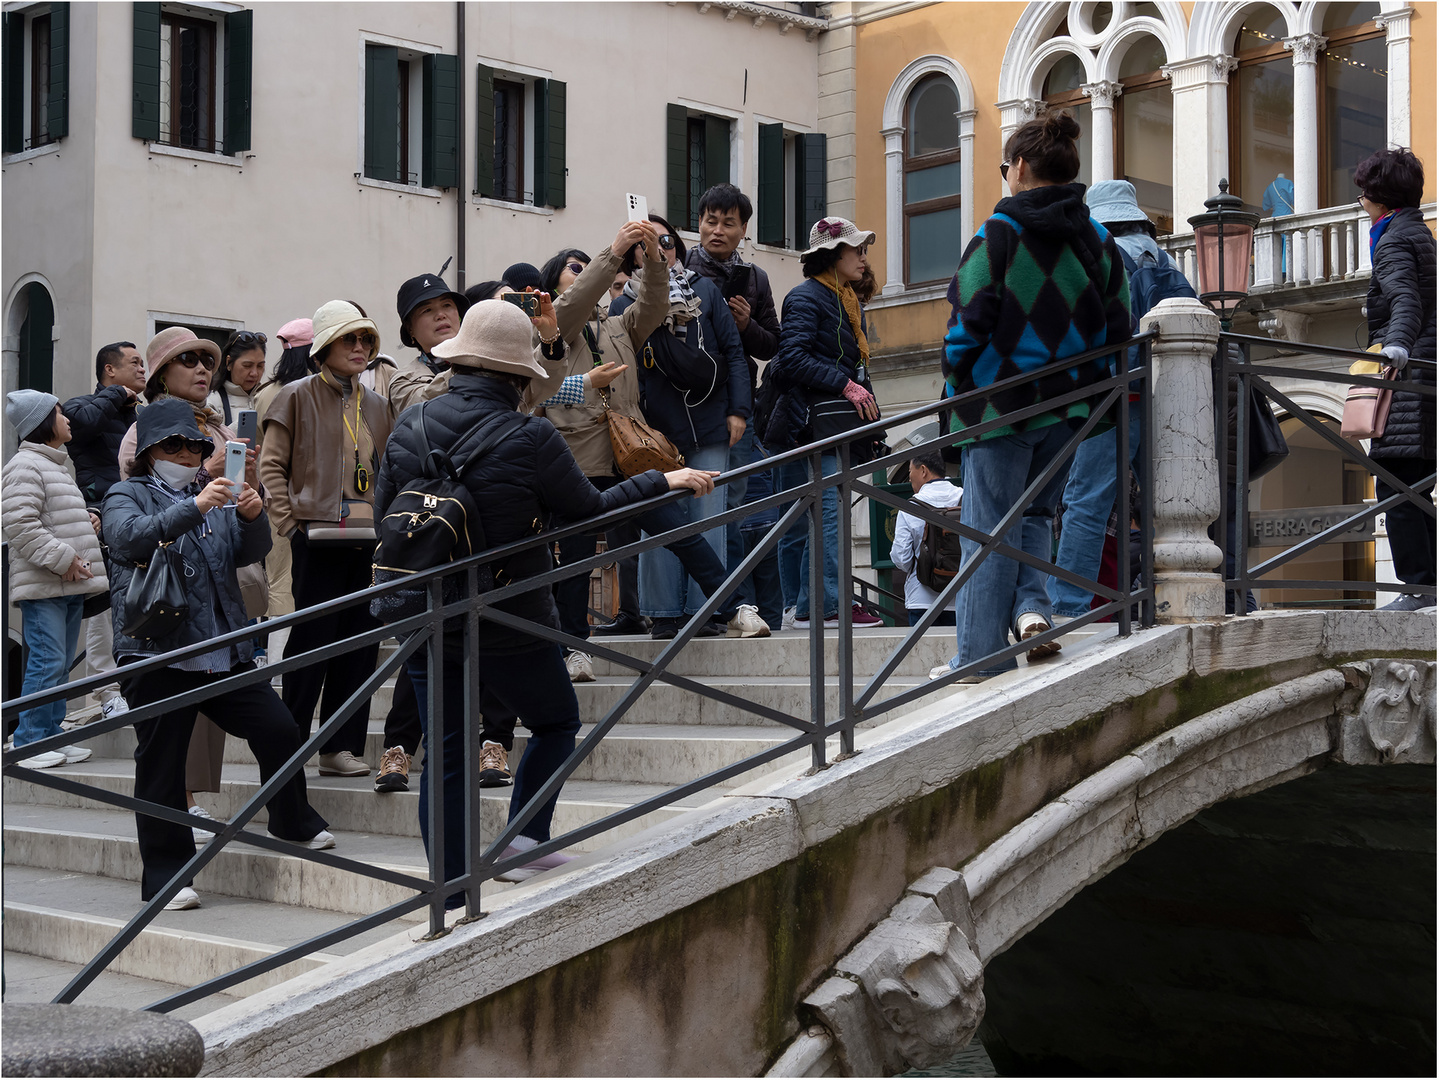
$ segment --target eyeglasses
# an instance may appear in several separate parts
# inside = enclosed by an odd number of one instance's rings
[[[210,444],[200,440],[191,439],[178,435],[173,435],[153,445],[165,452],[173,454],[186,450],[192,453],[203,455]]]
[[[1011,164],[1006,161],[1001,163],[999,168],[1001,175],[1003,181],[1007,182],[1007,176],[1010,165]]]
[[[208,352],[188,351],[173,357],[173,362],[190,369],[202,364],[207,371],[213,371],[216,365],[214,358]]]
[[[365,331],[357,333],[353,332],[341,336],[337,339],[345,348],[354,348],[357,344],[368,350],[374,348],[378,343],[378,337],[372,332]]]
[[[1361,194],[1356,197],[1356,202],[1361,206],[1367,201],[1374,202],[1366,194]]]
[[[571,272],[576,275],[582,274],[586,268],[584,264],[574,261],[566,262],[566,268]]]
[[[675,238],[669,233],[659,235],[658,240],[659,246],[664,250],[673,250],[675,247]]]
[[[262,332],[246,331],[236,332],[231,344],[231,351],[246,350],[257,346],[263,348],[267,343],[267,335]]]

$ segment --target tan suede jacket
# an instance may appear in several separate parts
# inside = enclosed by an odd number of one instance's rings
[[[389,384],[389,397],[397,418],[411,405],[438,397],[449,390],[451,369],[445,366],[437,375],[417,356],[400,363]],[[567,369],[569,355],[559,361],[548,361],[536,345],[533,358],[548,372],[546,379],[532,379],[529,387],[521,397],[521,411],[532,412],[537,405],[557,393],[564,378],[570,373]]]
[[[264,434],[258,464],[259,476],[268,493],[267,509],[280,535],[288,537],[301,522],[339,520],[342,498],[353,496],[354,444],[342,418],[342,391],[332,378],[311,375],[283,387],[270,405],[263,422]],[[371,470],[371,485],[378,474],[378,467],[394,423],[394,414],[388,399],[367,389],[358,403],[373,449],[372,459],[361,463]],[[373,485],[369,493],[360,497],[369,502],[373,497]]]
[[[603,307],[597,309],[621,264],[623,253],[616,254],[607,246],[554,303],[559,331],[567,346],[563,375],[587,373],[596,362],[582,331],[588,322],[601,352],[598,361],[625,364],[629,368],[604,391],[611,411],[642,420],[636,359],[649,335],[659,327],[668,313],[668,274],[663,258],[647,260],[638,300],[617,317],[610,318]],[[582,471],[589,477],[611,477],[616,471],[602,392],[587,386],[583,405],[546,407],[545,415],[562,434]]]

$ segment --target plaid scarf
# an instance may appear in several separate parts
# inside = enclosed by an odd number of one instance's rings
[[[669,311],[665,319],[665,326],[678,336],[684,336],[681,328],[698,317],[700,313],[701,301],[690,283],[697,277],[694,271],[685,270],[677,261],[669,270]],[[638,301],[637,283],[648,267],[641,267],[624,286],[623,295]]]

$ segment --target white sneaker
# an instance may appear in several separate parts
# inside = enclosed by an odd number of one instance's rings
[[[218,822],[220,819],[215,818],[211,813],[202,806],[197,804],[189,808],[188,813],[194,817],[210,821]],[[202,828],[195,828],[192,830],[194,838],[197,843],[205,843],[216,835],[213,831]]]
[[[326,830],[322,830],[308,840],[304,841],[287,841],[314,850],[323,850],[335,847],[336,843],[335,836]],[[284,839],[270,831],[269,835],[277,839]]]
[[[928,677],[931,681],[940,679],[954,671],[947,663],[931,668]],[[955,685],[959,686],[974,685],[987,681],[990,676],[972,675],[959,679]]]
[[[184,887],[164,906],[164,910],[187,910],[201,907],[200,899],[194,889],[189,887]]]
[[[268,665],[268,655],[265,653],[261,653],[253,656],[253,662],[257,668],[266,668]]]
[[[58,752],[62,754],[67,765],[79,763],[89,759],[93,753],[92,748],[69,745],[60,748]]]
[[[565,664],[571,683],[594,682],[595,678],[593,671],[592,659],[589,654],[576,650],[570,650],[566,656]]]
[[[1022,641],[1039,635],[1051,629],[1050,625],[1043,615],[1036,612],[1022,613],[1017,622],[1018,639]],[[1062,647],[1058,639],[1030,648],[1026,654],[1028,662],[1032,663],[1058,653]]]
[[[783,613],[781,630],[792,630],[796,628],[797,609],[794,607],[787,607]]]
[[[947,664],[943,664],[931,668],[928,675],[928,679],[932,681],[942,678],[951,673],[954,669]]]
[[[44,769],[56,767],[67,763],[66,755],[58,751],[47,751],[22,760],[18,763],[24,767],[34,769]]]
[[[364,776],[369,774],[371,769],[367,762],[356,758],[349,750],[333,753],[319,755],[319,776]]]
[[[109,720],[127,714],[130,710],[128,704],[122,696],[116,694],[101,704],[101,716],[102,720]]]
[[[760,638],[770,636],[770,626],[759,616],[757,605],[741,604],[734,617],[728,622],[726,636],[730,638]]]

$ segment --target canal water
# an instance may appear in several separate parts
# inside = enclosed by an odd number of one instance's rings
[[[913,1070],[898,1075],[904,1077],[993,1077],[999,1075],[977,1036],[952,1060],[942,1065],[926,1070]]]

